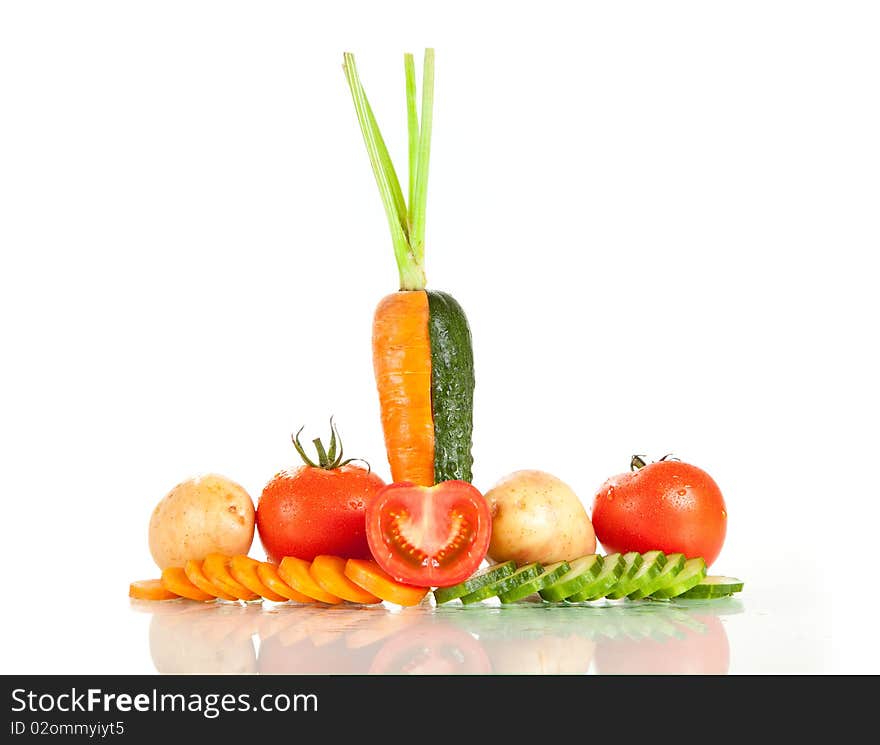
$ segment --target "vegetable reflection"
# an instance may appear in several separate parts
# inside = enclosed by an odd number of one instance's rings
[[[490,674],[727,674],[730,661],[730,647],[721,616],[742,611],[740,600],[659,602],[572,606],[525,602],[509,606],[483,604],[478,607],[424,605],[408,608],[344,605],[330,607],[292,604],[226,604],[198,605],[181,601],[138,604],[138,609],[153,612],[149,635],[150,652],[157,672],[193,674]]]

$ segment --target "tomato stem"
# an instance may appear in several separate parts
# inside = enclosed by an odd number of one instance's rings
[[[643,455],[632,455],[630,467],[633,472],[638,471],[648,465],[648,461],[645,460],[647,456]],[[672,453],[668,453],[659,459],[659,462],[670,461],[679,461],[681,460]]]
[[[370,470],[369,464],[358,458],[350,458],[343,461],[343,453],[342,442],[332,416],[330,420],[331,434],[329,448],[325,449],[321,438],[314,438],[312,442],[317,452],[318,458],[317,463],[311,458],[307,454],[299,439],[304,427],[300,428],[296,434],[292,436],[294,447],[306,465],[313,468],[321,468],[327,470],[334,470],[355,461],[366,463],[368,471]]]

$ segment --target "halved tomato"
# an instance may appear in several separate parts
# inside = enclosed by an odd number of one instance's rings
[[[382,488],[368,505],[366,512],[367,541],[374,558],[381,568],[398,581],[414,585],[440,587],[453,585],[467,578],[476,571],[486,555],[491,535],[491,515],[487,501],[477,489],[466,481],[450,480],[431,487],[418,486],[408,482],[393,483]]]

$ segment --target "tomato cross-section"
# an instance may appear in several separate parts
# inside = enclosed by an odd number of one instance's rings
[[[366,515],[368,544],[375,560],[385,571],[398,581],[421,586],[443,587],[458,583],[474,573],[486,555],[491,535],[491,515],[487,501],[477,489],[467,482],[452,480],[429,487],[419,486],[406,482],[394,483],[383,488],[368,505]]]

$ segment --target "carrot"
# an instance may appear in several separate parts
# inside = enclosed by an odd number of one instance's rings
[[[188,579],[182,567],[168,567],[163,570],[161,581],[163,586],[169,591],[178,595],[192,600],[201,601],[216,600],[215,596],[205,592],[200,589]]]
[[[434,428],[431,391],[431,350],[428,327],[429,310],[427,293],[423,291],[395,292],[382,299],[375,312],[372,338],[374,371],[379,398],[385,442],[393,482],[407,481],[424,486],[434,485]]]
[[[211,553],[206,556],[202,565],[202,569],[209,580],[228,594],[245,601],[258,600],[259,596],[237,581],[230,573],[228,567],[230,559],[225,555],[217,553]]]
[[[282,580],[278,573],[276,566],[267,562],[261,562],[256,570],[259,578],[267,587],[277,594],[283,596],[288,599],[303,603],[315,603],[315,599],[294,589]]]
[[[322,589],[343,599],[354,603],[373,604],[381,602],[380,598],[368,592],[347,578],[344,573],[346,559],[335,556],[319,555],[313,561],[309,570],[310,575]]]
[[[231,558],[229,565],[229,571],[233,578],[248,589],[266,599],[276,602],[285,602],[288,598],[274,592],[261,581],[257,573],[257,568],[261,562],[244,555],[238,555]]]
[[[364,590],[386,601],[403,606],[411,606],[416,605],[427,595],[429,588],[425,588],[408,585],[398,582],[388,575],[375,561],[355,559],[348,559],[344,571],[345,576]]]
[[[470,331],[462,308],[448,294],[428,291],[424,265],[425,222],[433,108],[434,52],[427,48],[424,59],[421,110],[417,113],[415,67],[412,55],[405,55],[409,171],[408,196],[404,197],[397,174],[358,75],[353,54],[344,54],[344,69],[356,113],[387,218],[399,275],[399,291],[380,300],[374,315],[372,338],[373,364],[379,398],[386,449],[393,479],[430,487],[440,481],[457,479],[470,481],[474,379]]]
[[[129,597],[136,599],[143,600],[159,601],[166,600],[177,599],[181,596],[170,591],[163,584],[161,579],[149,579],[131,582],[129,590]]]
[[[337,604],[341,602],[341,598],[326,591],[318,585],[309,573],[310,562],[293,557],[284,557],[279,565],[277,571],[282,580],[294,589],[316,600],[331,604]]]
[[[203,562],[196,560],[188,560],[184,567],[184,571],[188,579],[201,590],[214,596],[229,601],[238,601],[237,597],[225,591],[220,587],[210,581],[204,573],[203,568]]]

